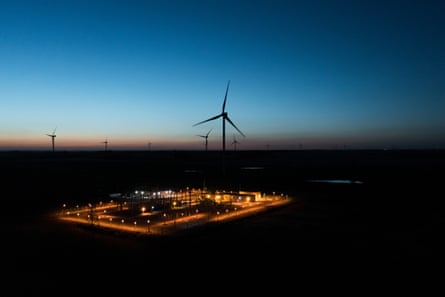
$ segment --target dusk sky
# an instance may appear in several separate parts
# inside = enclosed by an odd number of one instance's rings
[[[55,150],[102,150],[106,139],[110,150],[130,149],[145,150],[204,150],[205,139],[196,135],[204,135],[211,129],[208,139],[208,150],[221,150],[222,119],[218,119],[195,126],[193,125],[221,113],[227,85],[230,80],[225,109],[233,122],[246,136],[240,135],[230,124],[226,123],[226,148],[231,151],[234,136],[238,142],[237,150],[258,149],[378,149],[445,148],[445,1],[227,1],[105,1],[62,0],[58,1],[0,1],[0,150],[48,150],[52,147],[49,135],[56,129]]]

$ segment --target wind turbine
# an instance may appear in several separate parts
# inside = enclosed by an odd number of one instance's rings
[[[234,145],[234,150],[235,152],[237,148],[237,144],[239,144],[239,141],[236,140],[235,135],[233,135],[233,140],[232,144]]]
[[[225,95],[222,107],[222,112],[219,114],[206,120],[197,123],[192,126],[196,126],[200,124],[220,118],[222,118],[222,148],[223,152],[225,152],[226,144],[225,135],[226,125],[226,121],[228,121],[244,138],[245,136],[231,120],[228,115],[228,114],[225,110],[225,106],[226,104],[228,91],[230,83],[229,79],[227,86]]]
[[[103,140],[103,142],[105,146],[105,151],[109,150],[108,149],[108,142],[107,137],[104,142]]]
[[[205,151],[209,150],[208,149],[208,136],[212,130],[211,128],[207,133],[206,135],[196,135],[203,138],[205,138]]]
[[[56,135],[55,132],[57,128],[57,126],[53,131],[53,133],[51,134],[45,134],[50,137],[51,137],[52,143],[52,150],[54,153],[55,149],[55,139]]]

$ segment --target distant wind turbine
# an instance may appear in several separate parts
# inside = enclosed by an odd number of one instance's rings
[[[225,106],[226,104],[228,91],[230,83],[229,79],[227,86],[225,95],[222,107],[222,112],[219,114],[206,120],[197,123],[192,126],[196,126],[200,124],[220,118],[222,118],[222,149],[224,153],[226,149],[225,131],[226,129],[226,121],[228,121],[244,138],[245,136],[231,120],[228,115],[228,114],[225,110]]]
[[[205,151],[209,150],[208,149],[208,137],[210,133],[212,130],[211,128],[207,133],[206,135],[196,135],[203,138],[205,138]]]
[[[57,127],[53,130],[52,134],[45,134],[50,137],[51,137],[52,143],[52,150],[54,153],[55,149],[55,139],[56,135],[55,132],[57,128]]]
[[[232,144],[234,145],[234,151],[238,150],[237,149],[237,145],[239,144],[239,141],[236,140],[235,135],[233,135],[233,140]]]
[[[105,151],[109,150],[108,149],[108,142],[107,137],[104,142],[103,140],[103,142],[105,146]]]

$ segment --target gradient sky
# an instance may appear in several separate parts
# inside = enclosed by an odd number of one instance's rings
[[[51,149],[51,139],[47,136],[56,128],[55,150],[85,149],[102,151],[106,138],[110,150],[126,149],[157,150],[183,149],[204,150],[206,140],[198,136],[212,130],[208,138],[208,150],[221,150],[222,120],[218,119],[197,126],[193,125],[220,113],[227,85],[230,80],[226,109],[231,119],[246,137],[242,136],[228,124],[226,132],[226,148],[232,151],[233,136],[238,141],[237,150],[253,149],[410,148],[445,148],[445,1],[234,1],[230,0],[216,1],[86,1],[82,0],[44,1],[0,1],[0,150]]]

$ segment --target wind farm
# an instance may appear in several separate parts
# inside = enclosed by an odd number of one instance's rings
[[[442,192],[440,176],[434,173],[445,171],[445,152],[441,150],[352,150],[348,149],[314,150],[299,147],[294,150],[271,149],[268,144],[267,150],[240,150],[237,135],[246,136],[231,120],[227,108],[230,79],[227,84],[220,113],[196,123],[192,128],[219,119],[222,125],[221,149],[209,150],[209,138],[214,129],[196,135],[204,140],[204,150],[152,150],[152,139],[144,141],[144,150],[109,150],[109,135],[102,141],[103,151],[79,151],[55,150],[56,128],[46,136],[51,137],[51,152],[37,151],[0,153],[1,177],[6,184],[5,197],[14,197],[3,202],[6,210],[6,229],[10,230],[8,242],[13,242],[9,253],[14,255],[13,267],[41,266],[45,264],[40,255],[54,246],[58,247],[49,258],[54,271],[59,271],[60,259],[89,266],[91,259],[114,259],[115,268],[125,271],[127,256],[135,263],[151,254],[178,261],[178,255],[184,254],[184,247],[194,247],[186,252],[188,265],[209,264],[202,256],[210,251],[227,262],[244,257],[234,246],[250,253],[255,250],[268,265],[277,266],[276,261],[307,267],[330,265],[355,265],[357,258],[374,263],[429,261],[444,248],[434,240],[443,226],[436,220],[443,205],[433,197]],[[239,133],[231,135],[233,150],[226,150],[227,124]],[[386,249],[397,250],[402,244],[406,247],[400,254],[388,253]],[[108,261],[98,260],[97,265],[107,265]],[[424,240],[420,243],[416,239],[420,232]],[[425,200],[419,204],[418,196]],[[30,253],[27,246],[34,246]],[[373,256],[363,259],[364,254]]]
[[[205,120],[196,123],[191,126],[195,127],[221,118],[221,150],[223,153],[226,151],[227,143],[226,137],[228,126],[229,125],[235,129],[242,137],[247,137],[237,126],[230,117],[226,107],[228,100],[228,95],[230,84],[230,80],[228,80],[224,96],[220,113]],[[78,144],[70,139],[69,144],[62,141],[58,146],[60,151],[77,150],[81,150],[85,151],[98,149],[95,145],[85,145],[85,141],[80,137],[76,136],[79,142]],[[121,140],[120,150],[152,150],[152,141],[145,142],[141,141],[137,145],[126,144]],[[215,130],[211,128],[204,134],[196,134],[196,136],[204,139],[204,147],[205,151],[209,151],[209,139],[210,133]],[[56,150],[55,143],[57,126],[51,133],[44,134],[51,138],[51,142],[50,151],[55,152]],[[109,151],[109,138],[108,136],[101,142],[103,145],[104,151]],[[235,146],[240,142],[234,139],[235,143],[230,143]],[[79,133],[73,130],[69,133],[77,135]],[[193,142],[183,138],[185,143],[192,143]],[[162,150],[170,149],[162,145]],[[35,150],[41,150],[41,147],[36,147]],[[189,144],[189,148],[186,149],[193,149],[191,145]],[[131,140],[132,143],[138,143],[134,140]],[[32,151],[34,148],[30,148]]]

